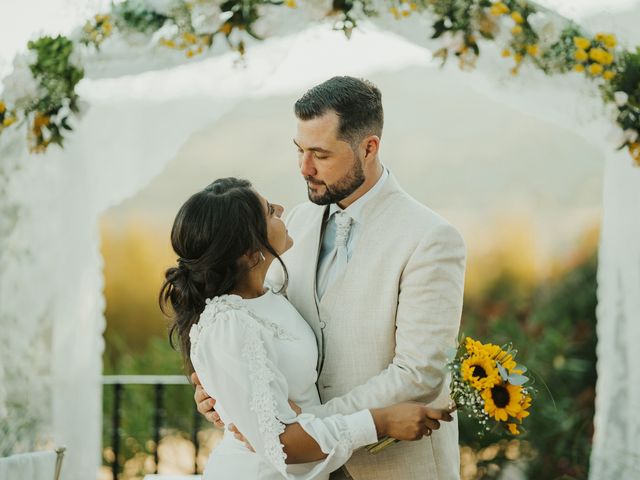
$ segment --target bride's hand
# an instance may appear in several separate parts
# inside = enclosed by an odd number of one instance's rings
[[[218,414],[214,409],[216,401],[208,395],[202,386],[196,373],[195,372],[191,374],[191,379],[195,387],[194,400],[196,404],[198,412],[202,414],[208,421],[215,424],[219,428],[223,429],[225,425]]]
[[[289,400],[289,404],[294,412],[297,414],[295,415],[300,415],[302,412],[301,408],[294,402],[291,400]]]
[[[377,432],[380,437],[387,436],[400,440],[418,440],[425,436],[431,435],[432,431],[440,428],[440,422],[445,421],[449,422],[453,420],[451,413],[455,408],[451,409],[436,409],[417,402],[404,402],[392,406],[379,409],[372,409],[371,412],[376,426]]]
[[[245,447],[252,452],[255,452],[255,450],[246,438],[238,429],[235,425],[236,424],[231,424],[229,428],[229,429],[233,434],[236,439],[241,442],[244,443]]]

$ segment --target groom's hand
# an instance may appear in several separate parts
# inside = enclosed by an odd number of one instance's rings
[[[197,406],[198,412],[202,414],[206,419],[217,427],[223,429],[225,425],[218,414],[214,409],[216,401],[208,395],[202,386],[197,374],[195,372],[191,374],[191,379],[195,387],[194,400]]]
[[[441,421],[449,422],[453,420],[451,414],[454,408],[442,409],[432,408],[420,403],[412,402],[405,402],[388,407],[379,409],[372,409],[371,412],[376,426],[377,432],[380,437],[387,436],[406,441],[418,440],[424,436],[430,436],[433,431],[439,429]]]

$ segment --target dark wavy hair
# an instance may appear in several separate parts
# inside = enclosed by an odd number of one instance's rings
[[[334,111],[339,117],[338,137],[355,147],[365,136],[372,135],[382,136],[384,117],[381,92],[371,81],[347,76],[336,76],[310,89],[295,103],[294,110],[296,117],[301,120],[310,120],[321,116],[330,111]]]
[[[223,178],[215,181],[201,191],[190,197],[177,213],[171,232],[172,247],[178,256],[177,265],[166,270],[165,279],[159,294],[160,310],[172,320],[169,329],[169,340],[172,347],[181,352],[187,374],[194,372],[190,357],[190,347],[189,332],[192,326],[197,323],[208,299],[229,293],[253,266],[241,265],[239,260],[244,254],[262,249],[271,253],[280,263],[284,271],[285,281],[282,289],[286,288],[288,277],[286,268],[278,254],[268,241],[266,214],[260,199],[249,181],[235,178]]]

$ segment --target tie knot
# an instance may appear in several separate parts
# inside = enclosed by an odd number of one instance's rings
[[[336,247],[342,247],[346,246],[349,235],[352,222],[352,218],[344,212],[337,212],[335,215],[335,219],[337,228],[336,235]]]

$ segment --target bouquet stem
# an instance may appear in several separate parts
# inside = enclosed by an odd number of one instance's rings
[[[376,443],[368,445],[365,447],[370,454],[376,454],[378,453],[387,447],[393,445],[399,441],[394,438],[390,437],[384,437]]]

